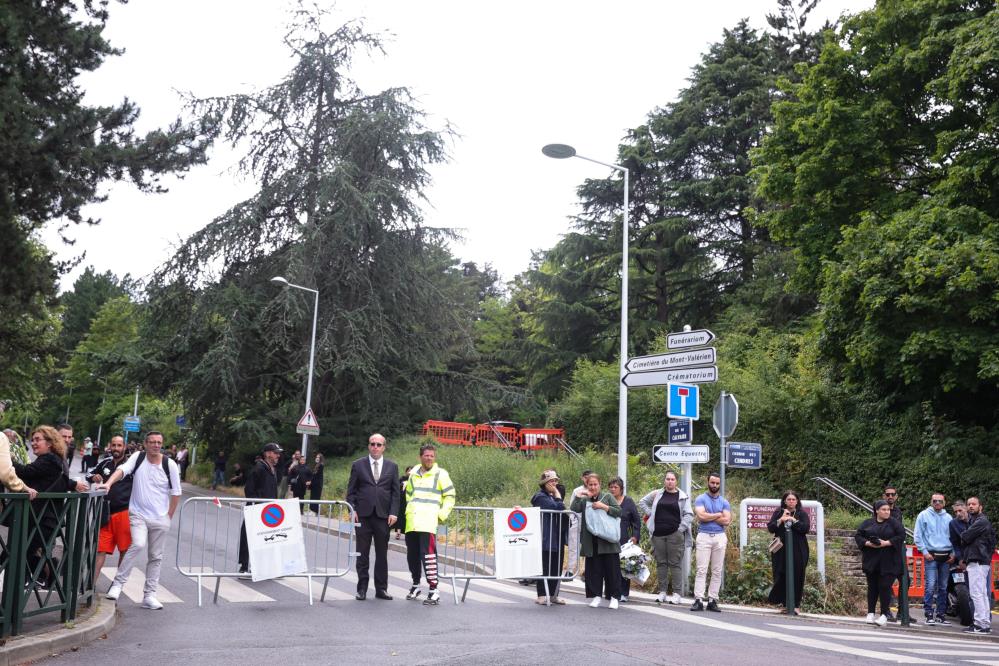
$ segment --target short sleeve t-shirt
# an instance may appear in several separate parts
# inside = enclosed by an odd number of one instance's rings
[[[719,513],[726,510],[731,511],[730,503],[723,497],[711,497],[709,493],[704,493],[697,498],[695,502],[695,507],[702,507],[707,513]],[[719,533],[724,532],[724,527],[713,521],[706,523],[699,521],[699,531],[707,533]]]
[[[178,496],[182,494],[178,465],[172,459],[166,458],[170,475],[169,483],[161,463],[153,464],[148,457],[144,458],[141,466],[136,470],[135,468],[139,455],[134,453],[120,468],[123,473],[133,475],[133,483],[129,511],[147,519],[160,519],[168,515],[169,507],[169,499],[171,495]]]

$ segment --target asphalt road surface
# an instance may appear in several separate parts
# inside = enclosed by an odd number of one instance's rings
[[[435,607],[403,599],[410,580],[402,553],[390,552],[390,601],[376,600],[371,589],[367,601],[354,601],[355,574],[332,580],[324,603],[318,600],[321,585],[315,585],[316,603],[310,607],[303,579],[254,582],[223,579],[218,604],[212,603],[212,590],[205,589],[203,607],[197,607],[197,582],[180,574],[175,565],[178,530],[175,517],[163,569],[159,597],[166,607],[158,612],[140,608],[143,573],[135,569],[118,604],[119,622],[109,636],[80,650],[47,660],[55,664],[240,664],[541,664],[566,663],[611,664],[736,664],[740,666],[784,664],[960,663],[999,664],[999,643],[929,630],[913,633],[738,612],[691,613],[686,606],[623,605],[617,610],[588,608],[581,594],[564,593],[568,606],[536,606],[534,589],[503,581],[472,581],[466,602],[455,606],[450,582],[441,582],[442,603]],[[114,569],[106,569],[98,589],[105,592]],[[581,583],[573,583],[568,590],[582,590]]]

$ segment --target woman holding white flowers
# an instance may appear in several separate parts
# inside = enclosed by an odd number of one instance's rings
[[[619,477],[613,477],[608,483],[608,489],[621,508],[620,522],[621,526],[621,534],[618,542],[622,546],[630,542],[637,545],[639,543],[641,524],[637,507],[634,500],[624,494],[624,487],[623,480]],[[627,602],[629,598],[631,580],[621,575],[620,602]],[[609,590],[604,594],[607,599],[611,599]]]

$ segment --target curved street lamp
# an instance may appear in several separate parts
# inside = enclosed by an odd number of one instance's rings
[[[315,298],[312,326],[312,332],[310,352],[305,407],[307,413],[311,408],[311,398],[313,379],[315,348],[318,308],[318,301],[319,291],[317,290],[291,283],[285,278],[281,276],[276,276],[271,278],[271,282],[282,286],[294,288],[313,293]],[[302,456],[307,459],[308,434],[303,433],[302,438]]]
[[[555,159],[577,158],[619,171],[623,174],[624,182],[623,207],[621,291],[620,336],[619,391],[618,456],[618,476],[627,484],[627,388],[623,382],[626,372],[628,332],[628,257],[630,224],[629,223],[629,170],[624,166],[600,161],[577,154],[576,149],[568,144],[548,144],[542,148],[542,154]]]

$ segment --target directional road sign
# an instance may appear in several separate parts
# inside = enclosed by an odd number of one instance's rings
[[[716,337],[714,333],[706,329],[695,330],[668,334],[667,339],[667,349],[682,349],[705,346],[711,343]]]
[[[141,421],[140,417],[136,416],[125,416],[124,419],[124,425],[123,430],[126,432],[139,432],[141,428]]]
[[[313,410],[309,408],[299,421],[296,428],[296,432],[300,434],[306,434],[315,436],[319,436],[320,430],[319,425]]]
[[[662,386],[672,383],[683,383],[687,384],[706,383],[717,381],[717,366],[705,366],[670,370],[664,370],[648,372],[632,372],[625,375],[621,380],[627,388],[637,388],[653,386]]]
[[[186,426],[186,416],[182,415],[178,415],[176,418],[176,424],[178,427],[182,427]]]
[[[733,442],[728,442],[726,449],[726,465],[730,467],[750,469],[760,469],[762,461],[762,447],[760,443]]]
[[[734,395],[723,391],[714,407],[713,416],[713,426],[716,433],[720,438],[725,438],[730,437],[735,430],[738,422],[739,407]]]
[[[690,443],[692,439],[693,421],[686,419],[669,420],[668,429],[668,443],[672,445],[679,444]]]
[[[674,384],[670,383],[668,388],[667,405],[667,416],[670,418],[699,420],[699,387],[695,385]]]
[[[710,348],[672,353],[635,357],[629,359],[624,368],[631,373],[671,369],[714,364],[716,360],[716,348]]]
[[[704,463],[709,462],[709,447],[705,445],[681,446],[673,446],[661,444],[653,446],[653,460],[657,463]]]

